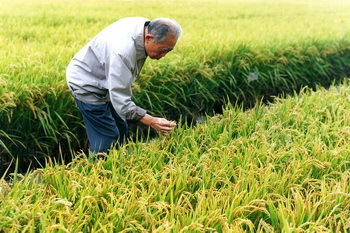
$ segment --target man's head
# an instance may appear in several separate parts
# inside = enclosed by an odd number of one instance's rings
[[[175,46],[178,39],[181,35],[182,31],[180,25],[174,20],[166,18],[158,18],[151,21],[145,28],[145,33],[144,37],[145,43],[145,49],[148,56],[152,59],[159,59],[165,56],[169,52],[174,49]]]

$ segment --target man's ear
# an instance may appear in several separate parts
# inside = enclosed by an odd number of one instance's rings
[[[145,39],[146,41],[153,40],[154,36],[151,34],[146,34]]]

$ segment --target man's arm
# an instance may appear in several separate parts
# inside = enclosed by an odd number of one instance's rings
[[[135,120],[140,122],[153,128],[159,133],[163,135],[168,135],[176,124],[175,122],[167,120],[163,118],[154,117],[148,114],[147,114],[145,110],[135,105],[135,104],[131,99],[132,94],[131,85],[133,78],[128,63],[124,62],[128,60],[124,60],[118,55],[114,56],[108,72],[108,78],[110,93],[110,97],[113,105],[118,114],[125,120]]]
[[[139,120],[142,116],[146,114],[145,110],[137,106],[132,100],[132,90],[131,86],[135,78],[131,71],[132,62],[128,58],[123,55],[113,52],[109,58],[109,60],[106,66],[106,73],[108,85],[109,92],[111,101],[116,111],[124,121],[135,121]]]

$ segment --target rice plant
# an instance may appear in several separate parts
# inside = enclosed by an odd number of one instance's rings
[[[306,86],[315,88],[317,84],[328,86],[335,80],[340,80],[349,75],[349,18],[350,6],[347,0],[299,1],[226,0],[212,1],[116,1],[104,0],[97,3],[93,1],[67,1],[57,0],[19,1],[0,0],[1,7],[0,12],[0,57],[0,151],[2,155],[1,171],[6,170],[12,159],[20,158],[20,168],[25,171],[29,164],[33,165],[51,156],[56,158],[63,157],[69,160],[71,152],[87,149],[80,115],[75,107],[65,82],[65,68],[71,58],[86,42],[107,25],[122,17],[138,15],[150,18],[165,16],[177,19],[184,29],[184,33],[175,51],[161,61],[148,61],[134,88],[134,101],[154,114],[166,116],[174,120],[185,119],[192,119],[199,115],[213,115],[221,112],[222,106],[229,102],[250,107],[263,98],[265,102],[272,101],[277,96],[298,91]],[[257,73],[255,80],[251,81],[248,76]]]
[[[228,105],[221,115],[209,117],[205,123],[190,127],[181,124],[169,137],[154,138],[148,142],[131,142],[109,153],[107,161],[90,162],[84,154],[78,154],[72,162],[67,165],[58,164],[48,160],[44,168],[29,172],[25,175],[13,174],[13,180],[8,182],[1,178],[0,201],[0,231],[11,232],[348,232],[350,228],[349,146],[350,134],[350,85],[346,82],[342,85],[329,88],[317,87],[317,92],[306,88],[298,95],[286,96],[267,106],[258,104],[248,111],[240,107]]]

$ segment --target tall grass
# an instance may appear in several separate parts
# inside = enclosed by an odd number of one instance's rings
[[[46,164],[45,168],[30,172],[24,176],[14,175],[15,180],[9,184],[2,181],[0,193],[0,230],[7,232],[211,232],[348,232],[350,228],[349,144],[350,136],[350,86],[346,83],[341,86],[332,86],[329,90],[319,87],[316,92],[304,88],[301,94],[280,99],[268,106],[258,104],[247,112],[236,106],[227,106],[222,115],[213,116],[203,124],[190,128],[182,124],[168,137],[157,138],[147,142],[132,142],[110,153],[107,162],[89,163],[84,154],[80,154],[68,165]]]
[[[251,0],[247,1],[193,1],[116,1],[104,0],[97,3],[93,1],[70,1],[60,0],[16,1],[0,0],[0,58],[0,136],[1,170],[5,170],[12,159],[21,158],[26,171],[27,165],[48,156],[59,155],[69,158],[70,150],[84,149],[86,143],[80,115],[74,105],[65,83],[65,68],[71,58],[89,39],[106,26],[120,18],[128,16],[141,16],[152,18],[163,16],[174,18],[183,26],[184,33],[178,44],[177,49],[160,61],[148,61],[140,77],[134,87],[135,102],[156,115],[165,115],[173,120],[221,111],[222,105],[229,101],[243,103],[248,106],[254,105],[255,101],[264,97],[269,100],[282,93],[290,93],[305,86],[315,87],[316,84],[329,85],[334,79],[338,80],[349,75],[349,20],[350,4],[347,0],[276,1]],[[248,77],[251,72],[258,72],[259,78],[249,83]]]

